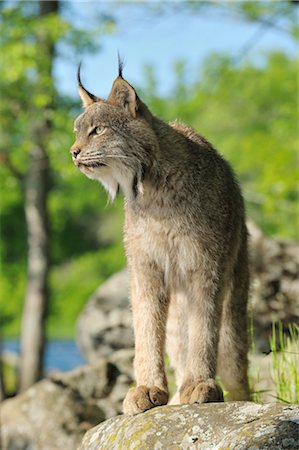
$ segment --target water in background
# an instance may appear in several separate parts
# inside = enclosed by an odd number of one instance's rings
[[[71,340],[49,340],[46,346],[45,353],[45,371],[48,372],[55,370],[64,371],[68,371],[73,369],[79,366],[86,364],[85,360],[80,353],[76,345],[75,341]],[[11,340],[7,340],[2,343],[2,348],[4,352],[6,351],[15,353],[19,354],[19,341],[15,339]]]

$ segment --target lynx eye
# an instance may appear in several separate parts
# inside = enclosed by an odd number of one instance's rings
[[[105,131],[105,127],[98,126],[100,127],[96,127],[94,131],[96,135],[100,135],[101,134]]]
[[[92,128],[88,134],[88,136],[90,136],[101,135],[106,129],[107,128],[103,126],[100,126]]]

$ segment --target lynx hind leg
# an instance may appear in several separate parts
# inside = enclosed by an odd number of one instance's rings
[[[233,279],[224,299],[218,351],[217,371],[225,388],[228,392],[228,399],[234,401],[250,399],[250,394],[247,371],[248,369],[248,361],[247,357],[248,349],[247,302],[249,283],[249,278],[246,258],[239,258],[238,265],[234,272]]]
[[[171,295],[168,313],[166,337],[166,352],[170,360],[171,367],[173,368],[175,377],[176,391],[169,401],[169,404],[180,404],[180,397],[179,388],[183,381],[184,373],[186,369],[186,361],[188,348],[187,311],[186,297],[181,293],[176,293]]]

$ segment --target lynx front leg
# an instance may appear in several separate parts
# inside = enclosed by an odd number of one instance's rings
[[[131,292],[135,341],[135,360],[134,364],[137,387],[130,389],[124,401],[124,413],[133,414],[137,414],[157,406],[166,404],[168,400],[168,391],[164,365],[165,332],[168,304],[168,298],[164,286],[164,280],[163,273],[159,270],[155,264],[144,264],[132,269],[132,281]]]
[[[209,276],[205,276],[201,273],[193,273],[187,292],[189,313],[188,320],[188,350],[186,368],[183,382],[180,388],[180,399],[181,403],[201,403],[223,401],[223,393],[220,387],[215,382],[217,359],[217,351],[219,336],[222,296],[222,290],[219,286],[219,280],[213,279],[211,270]]]

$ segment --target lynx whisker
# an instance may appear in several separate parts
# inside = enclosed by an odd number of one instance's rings
[[[116,158],[129,159],[133,159],[132,157],[123,155],[105,155],[105,157],[112,158]]]
[[[92,162],[102,160],[106,158],[115,158],[132,160],[133,158],[129,156],[121,155],[99,155],[97,156],[91,157],[87,157],[83,158],[80,160],[82,163],[87,162]]]
[[[103,158],[94,157],[92,158],[87,157],[85,158],[81,158],[80,161],[82,164],[96,163],[101,163],[103,160]]]

